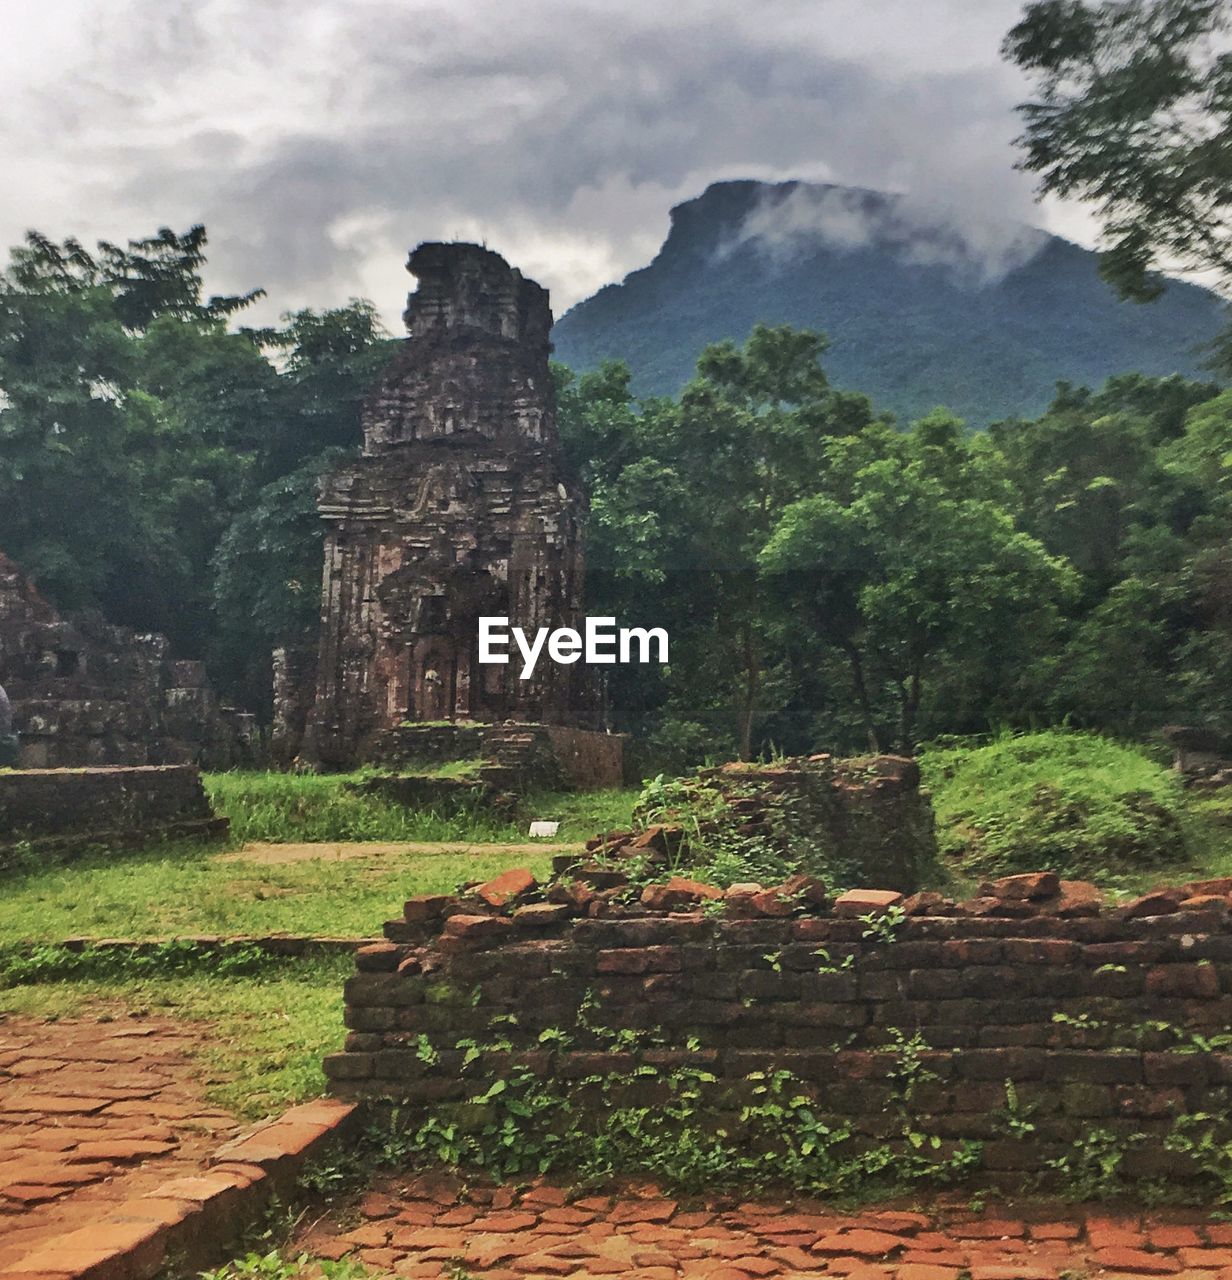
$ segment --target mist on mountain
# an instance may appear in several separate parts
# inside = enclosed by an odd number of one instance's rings
[[[1174,281],[1157,302],[1146,306],[1120,300],[1098,274],[1096,253],[1012,218],[992,216],[941,200],[823,184],[731,181],[712,184],[702,195],[673,208],[670,233],[653,262],[570,309],[554,329],[557,358],[580,371],[611,357],[629,362],[638,394],[674,394],[689,380],[698,354],[708,343],[728,337],[741,343],[756,322],[820,328],[831,340],[824,364],[835,386],[868,394],[876,406],[909,421],[942,404],[978,427],[1010,416],[1037,416],[1047,405],[1059,380],[1093,387],[1124,371],[1209,378],[1205,349],[1223,326],[1223,301],[1207,290]]]

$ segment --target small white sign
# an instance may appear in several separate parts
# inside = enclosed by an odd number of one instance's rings
[[[556,836],[560,823],[556,821],[532,821],[529,828],[529,836],[533,838],[551,838]]]

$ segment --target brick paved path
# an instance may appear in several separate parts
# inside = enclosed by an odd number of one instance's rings
[[[43,1241],[63,1232],[80,1228],[121,1200],[147,1192],[164,1180],[198,1167],[208,1153],[239,1129],[233,1117],[204,1103],[199,1068],[188,1052],[203,1032],[164,1020],[58,1021],[0,1018],[0,1269]]]
[[[713,1203],[699,1207],[656,1195],[572,1195],[556,1187],[539,1183],[520,1195],[506,1188],[458,1187],[422,1178],[406,1187],[387,1180],[361,1201],[359,1227],[353,1213],[339,1225],[326,1220],[305,1228],[295,1246],[325,1259],[353,1255],[378,1272],[419,1280],[457,1276],[459,1265],[478,1280],[618,1276],[625,1280],[762,1280],[772,1277],[861,1280],[1066,1280],[1070,1277],[1179,1277],[1183,1280],[1232,1280],[1232,1223],[1218,1223],[1202,1212],[1168,1211],[1146,1214],[1039,1205],[995,1208],[976,1215],[957,1202],[921,1212],[882,1206],[844,1215],[814,1204]]]

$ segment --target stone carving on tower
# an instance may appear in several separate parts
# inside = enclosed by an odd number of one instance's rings
[[[333,768],[364,760],[383,733],[405,722],[523,720],[565,725],[586,724],[590,702],[585,666],[539,661],[531,678],[521,681],[516,649],[509,665],[478,664],[478,619],[485,615],[505,616],[532,636],[539,627],[581,626],[585,497],[562,466],[549,364],[551,316],[547,292],[486,248],[468,244],[425,243],[412,252],[407,268],[419,281],[404,313],[410,336],[367,399],[362,416],[363,456],[323,479],[318,506],[326,528],[321,626],[315,698],[303,755]]]

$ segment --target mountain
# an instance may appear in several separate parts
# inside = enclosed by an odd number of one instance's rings
[[[577,370],[592,368],[607,357],[628,361],[638,395],[674,394],[689,378],[704,345],[727,337],[741,343],[756,322],[823,329],[832,343],[823,362],[834,386],[869,394],[875,406],[908,421],[944,404],[976,426],[1014,415],[1037,416],[1051,399],[1057,380],[1096,387],[1112,374],[1131,371],[1208,378],[1201,349],[1222,327],[1222,300],[1194,285],[1173,281],[1158,301],[1145,305],[1123,301],[1098,277],[1095,253],[1023,224],[990,218],[965,220],[896,195],[821,184],[723,181],[671,210],[671,231],[652,263],[568,310],[553,330],[557,358]]]

